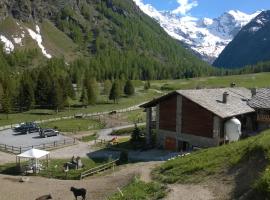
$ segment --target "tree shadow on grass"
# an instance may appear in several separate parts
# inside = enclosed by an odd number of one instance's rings
[[[228,172],[229,175],[233,175],[235,176],[234,180],[235,184],[235,187],[232,196],[235,200],[240,198],[244,200],[258,200],[263,198],[255,192],[253,186],[255,182],[259,178],[261,173],[266,169],[267,165],[267,160],[265,157],[265,153],[263,149],[257,148],[258,149],[253,149],[251,152],[247,151],[247,152],[236,166],[232,167]]]

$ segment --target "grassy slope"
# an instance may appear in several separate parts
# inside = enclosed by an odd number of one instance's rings
[[[153,172],[155,178],[164,183],[192,183],[201,182],[211,178],[212,177],[219,174],[226,174],[235,169],[248,167],[250,171],[254,176],[248,186],[253,188],[259,195],[270,197],[270,174],[269,169],[270,165],[269,161],[270,151],[270,131],[268,130],[258,136],[243,140],[242,141],[219,147],[207,149],[192,153],[193,154],[184,157],[175,159],[167,162]],[[243,172],[242,176],[249,176],[249,173]]]
[[[153,81],[151,84],[152,87],[159,89],[162,87],[163,89],[168,90],[184,89],[197,88],[197,87],[202,88],[225,87],[229,87],[231,83],[235,82],[237,86],[245,87],[249,88],[260,87],[269,87],[270,83],[270,73],[258,73],[258,74],[236,75],[232,76],[216,77],[194,78],[194,79],[172,80],[157,81]]]
[[[165,188],[161,185],[158,183],[147,183],[137,180],[135,180],[132,182],[122,190],[123,194],[123,196],[119,193],[114,194],[113,196],[108,199],[111,200],[132,200],[130,199],[137,200],[154,200],[163,198],[165,195]]]
[[[74,60],[76,57],[80,55],[80,54],[77,50],[77,46],[69,37],[54,26],[50,21],[46,20],[44,20],[41,25],[41,29],[42,35],[44,39],[44,46],[48,49],[51,54],[57,57],[62,57],[62,56],[68,61]]]
[[[78,50],[78,46],[65,34],[58,29],[48,20],[44,20],[40,25],[43,42],[42,43],[45,47],[49,54],[53,55],[57,57],[64,57],[67,61],[71,61],[80,56],[82,56]],[[23,23],[14,19],[11,17],[7,17],[6,19],[0,22],[0,33],[6,36],[16,47],[16,49],[31,49],[36,48],[40,50],[36,42],[30,36],[26,29],[27,28],[31,28],[29,29],[35,30],[35,24],[31,23],[32,22],[27,23]],[[13,37],[20,37],[23,32],[25,36],[23,40],[23,46],[18,45],[13,41]],[[20,26],[16,24],[18,22]],[[22,30],[19,28],[23,28]]]

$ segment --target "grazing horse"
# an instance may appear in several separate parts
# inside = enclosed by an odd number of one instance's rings
[[[77,197],[80,196],[82,197],[82,200],[85,200],[86,196],[86,189],[82,188],[78,189],[78,188],[71,187],[70,190],[71,191],[72,191],[76,199],[77,200]]]
[[[52,199],[52,198],[51,194],[47,195],[44,195],[37,198],[35,199],[38,200],[45,200]]]

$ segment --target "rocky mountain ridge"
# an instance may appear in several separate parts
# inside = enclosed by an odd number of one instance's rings
[[[236,10],[231,10],[214,19],[206,18],[199,19],[194,17],[187,16],[183,17],[173,14],[170,12],[159,11],[149,4],[143,4],[141,0],[133,0],[140,8],[144,12],[148,15],[156,20],[164,29],[168,34],[174,38],[183,42],[185,46],[193,51],[198,55],[204,60],[211,63],[215,60],[224,49],[233,39],[241,29],[244,26],[248,23],[262,11],[256,12],[250,15]]]

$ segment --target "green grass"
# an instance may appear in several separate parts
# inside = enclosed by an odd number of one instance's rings
[[[258,173],[258,178],[252,181],[252,185],[255,190],[269,197],[270,197],[270,176],[269,169],[270,165],[269,161],[270,153],[270,130],[267,130],[258,136],[249,138],[241,141],[219,147],[202,150],[192,153],[184,157],[168,161],[153,171],[153,175],[155,179],[163,183],[195,183],[204,181],[211,178],[212,176],[224,173],[229,173],[231,170],[239,167],[240,169],[247,165],[251,167],[250,161],[255,166],[251,173]],[[266,161],[266,167],[262,164]]]
[[[98,137],[98,136],[96,133],[92,135],[83,136],[81,139],[82,142],[89,142],[97,139]]]
[[[75,119],[68,119],[51,122],[46,123],[42,123],[41,126],[43,128],[53,128],[63,132],[70,132],[85,131],[96,130],[104,128],[104,124],[99,121],[100,120],[86,119],[88,118],[79,119],[73,118]]]
[[[79,56],[77,49],[77,45],[65,34],[55,27],[52,23],[47,20],[44,20],[41,25],[41,29],[44,40],[45,48],[50,50],[48,51],[53,53],[50,54],[56,55],[54,56],[60,57],[64,56],[65,60],[70,61]]]
[[[230,84],[234,82],[239,87],[255,88],[256,87],[269,87],[270,85],[270,73],[256,73],[258,74],[236,75],[232,76],[214,77],[193,78],[193,79],[174,80],[152,81],[151,84],[151,88],[159,89],[164,90],[170,91],[180,89],[206,88],[225,87],[230,87]]]
[[[110,197],[109,200],[155,200],[164,198],[166,194],[166,188],[162,185],[158,183],[153,182],[149,183],[146,183],[136,179],[135,179],[127,186],[122,189],[123,196],[119,193],[117,193]]]
[[[105,161],[103,160],[94,160],[86,158],[81,158],[82,162],[85,166],[83,168],[78,170],[72,169],[69,170],[67,174],[64,171],[64,165],[66,162],[70,162],[70,159],[53,159],[49,161],[49,168],[39,171],[41,172],[36,175],[49,178],[62,179],[75,180],[79,179],[80,175],[80,173],[84,171],[105,163]],[[15,163],[9,163],[0,166],[0,174],[18,175],[20,174]],[[46,166],[46,161],[42,161],[44,166]],[[26,162],[23,163],[26,164]]]
[[[30,121],[41,120],[62,117],[67,116],[71,116],[79,113],[79,114],[100,112],[109,111],[126,108],[135,105],[148,101],[152,99],[158,95],[160,95],[153,91],[137,91],[139,92],[135,95],[129,98],[121,98],[117,104],[111,103],[113,102],[108,102],[104,97],[100,98],[99,102],[97,105],[93,106],[88,106],[88,108],[79,108],[71,107],[71,110],[67,109],[62,111],[58,113],[52,110],[42,109],[36,109],[21,113],[17,113],[9,114],[8,119],[6,115],[6,114],[1,113],[0,116],[0,126],[8,125]]]

